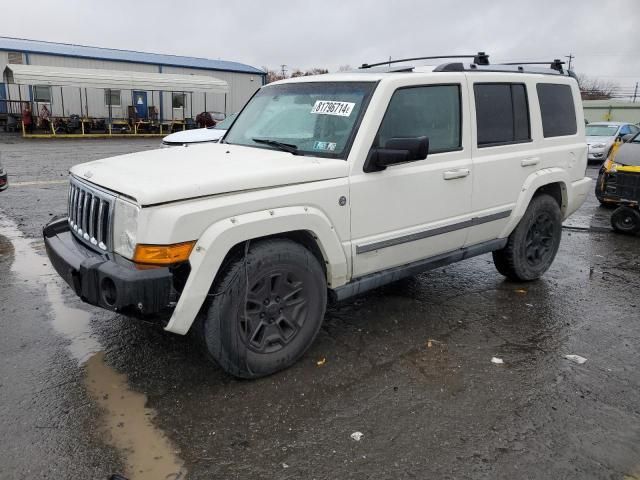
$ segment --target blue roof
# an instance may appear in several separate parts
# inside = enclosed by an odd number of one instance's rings
[[[5,37],[0,36],[0,50],[84,58],[170,66],[245,73],[251,73],[264,76],[265,72],[257,68],[237,62],[170,55],[104,48],[61,43],[57,43],[34,40]]]

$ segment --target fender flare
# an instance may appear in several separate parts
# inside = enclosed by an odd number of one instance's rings
[[[308,231],[313,235],[325,259],[328,284],[333,288],[343,285],[347,282],[349,272],[347,256],[338,236],[328,217],[319,209],[308,206],[294,206],[247,213],[215,222],[207,228],[196,243],[189,259],[191,271],[179,300],[165,330],[184,335],[188,332],[204,302],[225,257],[234,246],[242,242],[271,235],[303,230]]]
[[[570,183],[569,177],[566,171],[560,168],[545,168],[534,172],[525,180],[514,209],[507,224],[500,235],[500,238],[508,237],[515,228],[524,215],[536,191],[543,186],[556,183],[559,183],[561,187],[563,200],[561,208],[564,219],[564,214],[567,204],[567,187]]]

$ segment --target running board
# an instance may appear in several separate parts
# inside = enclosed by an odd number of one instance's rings
[[[360,277],[353,280],[349,283],[331,290],[331,296],[334,301],[341,301],[398,280],[469,258],[504,248],[508,240],[508,238],[489,241],[461,249],[385,270]]]

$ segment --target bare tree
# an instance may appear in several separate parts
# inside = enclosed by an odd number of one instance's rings
[[[266,73],[266,84],[271,83],[286,78],[282,76],[281,73],[267,67],[263,66],[262,68]]]
[[[277,71],[267,67],[261,67],[267,74],[266,79],[266,83],[270,83],[287,78],[325,74],[329,73],[327,69],[319,68],[313,68],[309,70],[304,71],[298,68],[294,69],[290,75],[291,76],[282,75],[282,71]]]
[[[338,70],[340,72],[345,72],[353,70],[353,68],[348,64],[343,64],[345,65],[341,65]]]
[[[614,82],[601,80],[597,78],[590,78],[583,74],[578,74],[577,79],[583,100],[590,100],[609,99],[615,96],[620,86]]]

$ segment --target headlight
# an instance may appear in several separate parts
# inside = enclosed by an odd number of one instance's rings
[[[592,148],[604,148],[605,146],[605,144],[603,143],[596,143],[591,145]]]
[[[128,259],[132,259],[134,255],[136,244],[137,225],[139,212],[139,207],[121,198],[117,198],[115,203],[113,229],[113,250],[117,253]]]

